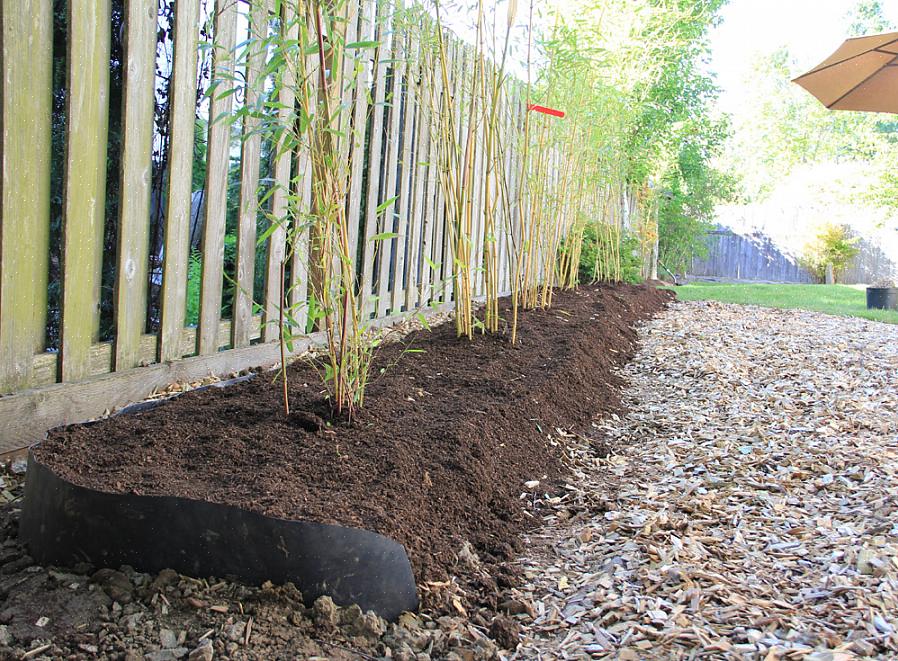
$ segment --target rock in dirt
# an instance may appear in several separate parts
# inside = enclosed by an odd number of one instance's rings
[[[502,649],[514,651],[518,645],[521,628],[520,624],[516,621],[508,617],[500,616],[494,619],[490,625],[489,634]]]
[[[0,574],[12,574],[22,570],[32,565],[33,563],[31,556],[23,555],[16,559],[5,563],[0,569]]]
[[[331,597],[327,596],[321,596],[313,603],[313,613],[315,624],[320,628],[328,630],[336,628],[339,621],[339,612]]]
[[[532,618],[535,617],[535,612],[532,606],[526,602],[521,600],[508,600],[500,603],[498,610],[512,616],[523,615],[527,615]]]
[[[180,577],[178,573],[171,569],[163,569],[150,584],[150,588],[151,592],[162,592],[165,588],[177,583]]]
[[[239,621],[235,623],[227,625],[224,629],[224,634],[227,639],[233,642],[238,643],[243,642],[246,631],[246,622]]]
[[[210,639],[206,639],[197,647],[189,653],[188,661],[212,661],[214,657],[214,648]]]
[[[170,629],[162,628],[159,633],[159,640],[162,648],[169,649],[178,647],[179,642],[178,635]]]
[[[386,624],[384,620],[371,611],[363,613],[358,605],[351,605],[342,611],[340,617],[341,623],[345,626],[347,633],[351,636],[355,636],[373,640],[379,639],[384,633],[386,629]]]
[[[111,569],[105,568],[99,570],[92,575],[91,581],[98,585],[112,600],[121,604],[126,604],[131,602],[133,597],[133,586],[130,580],[124,573]]]
[[[12,636],[9,632],[9,627],[6,625],[0,625],[0,646],[8,646],[12,644],[13,640]]]
[[[459,562],[470,569],[476,569],[480,564],[480,559],[471,543],[469,541],[465,541],[458,555]]]

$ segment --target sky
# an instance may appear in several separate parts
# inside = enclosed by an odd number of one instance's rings
[[[744,81],[754,55],[759,52],[767,53],[786,45],[799,64],[795,76],[810,69],[833,52],[847,36],[848,24],[844,17],[855,4],[855,0],[731,0],[721,13],[723,21],[711,34],[713,52],[710,66],[723,90],[720,101],[720,109],[729,113],[737,110],[750,90],[745,89]],[[888,0],[883,3],[887,17],[898,26],[898,1]]]

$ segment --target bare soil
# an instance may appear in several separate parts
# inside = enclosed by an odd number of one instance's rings
[[[36,454],[58,474],[77,484],[109,492],[180,496],[239,506],[273,516],[363,527],[396,539],[408,549],[418,581],[446,579],[464,542],[470,542],[481,558],[504,560],[512,553],[519,531],[528,523],[519,498],[526,480],[554,481],[561,475],[557,449],[548,438],[555,427],[586,431],[592,420],[619,408],[619,379],[612,371],[631,357],[635,344],[635,324],[660,310],[670,295],[650,287],[596,286],[557,294],[552,308],[523,313],[516,347],[504,335],[457,339],[452,322],[408,335],[403,342],[385,346],[377,357],[365,406],[352,422],[332,421],[314,366],[298,362],[289,369],[291,417],[285,416],[281,403],[281,386],[269,374],[232,387],[188,393],[147,412],[111,418],[89,426],[73,426],[52,432]]]
[[[520,582],[509,562],[520,548],[520,532],[541,522],[540,510],[549,498],[523,495],[528,491],[553,492],[564,479],[564,437],[570,432],[589,436],[593,420],[621,409],[617,369],[634,355],[637,325],[665,307],[672,295],[651,286],[593,286],[556,294],[553,308],[522,313],[518,345],[512,347],[506,334],[457,340],[452,322],[413,334],[380,350],[365,407],[351,423],[332,417],[313,366],[303,363],[290,367],[291,417],[283,414],[279,384],[268,373],[232,387],[187,393],[152,410],[54,431],[37,451],[41,460],[71,482],[109,492],[183,496],[239,506],[269,515],[363,527],[396,539],[408,549],[422,597],[422,617],[446,650],[465,644],[480,649],[476,657],[490,658],[485,631],[505,648],[515,641],[516,624],[499,613],[520,614],[511,587]],[[26,608],[38,612],[59,601],[53,643],[77,655],[76,632],[96,643],[98,628],[118,632],[109,650],[152,649],[122,629],[125,615],[111,610],[119,601],[77,605],[69,600],[66,586],[80,581],[29,566],[29,558],[14,540],[17,511],[7,513],[5,546],[14,565],[4,566],[0,598],[17,605],[0,613],[14,639],[30,627],[31,640],[39,640],[33,624],[14,615]],[[214,585],[203,581],[192,591],[190,579],[181,577],[166,603],[168,627],[187,632],[187,648],[199,644],[198,626],[215,628],[216,653],[226,652],[228,616],[187,602],[193,591],[205,596]],[[289,634],[324,641],[317,628],[320,615],[292,595],[264,625],[281,627],[292,612],[305,629]],[[132,587],[134,608],[158,612],[161,607],[145,584],[155,579],[120,567]],[[269,599],[257,589],[220,581],[219,589],[239,610],[237,621],[247,622],[241,599]],[[275,651],[296,649],[278,632],[261,658],[279,658]],[[384,654],[384,638],[369,634],[370,653]],[[232,658],[257,658],[239,639],[240,650],[228,649]],[[108,576],[87,582],[109,597]],[[79,616],[78,628],[65,625],[68,603]],[[460,618],[465,635],[448,632]],[[338,614],[354,628],[357,614]],[[356,649],[348,633],[338,643]],[[523,486],[530,480],[540,480],[538,490]],[[81,567],[77,577],[97,568]],[[27,588],[36,579],[45,587]]]

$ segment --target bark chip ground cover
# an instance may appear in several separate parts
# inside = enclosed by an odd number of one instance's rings
[[[627,415],[600,423],[610,449],[572,440],[568,455],[574,473],[543,528],[530,536],[527,554],[520,562],[530,581],[519,597],[533,608],[516,658],[732,658],[833,660],[859,658],[896,658],[898,646],[898,326],[812,313],[697,302],[677,304],[641,329],[643,345],[634,362],[625,367]]]

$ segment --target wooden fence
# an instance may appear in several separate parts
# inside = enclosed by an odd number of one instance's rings
[[[176,0],[169,111],[170,141],[167,170],[158,329],[148,333],[147,301],[152,289],[150,219],[158,9],[157,0],[125,0],[120,166],[116,174],[119,196],[117,217],[109,218],[105,205],[109,112],[110,16],[114,0],[68,0],[64,182],[58,271],[59,301],[58,347],[50,348],[47,337],[51,260],[51,134],[53,118],[53,0],[2,0],[2,200],[0,241],[0,453],[18,450],[40,439],[49,427],[95,418],[177,381],[188,381],[277,362],[279,267],[286,252],[283,228],[270,235],[263,265],[256,264],[261,146],[250,119],[241,126],[239,202],[230,318],[223,318],[224,254],[229,168],[235,150],[230,128],[225,122],[209,122],[201,242],[202,270],[198,319],[194,328],[185,318],[190,255],[193,149],[197,112],[195,76],[201,48],[200,0]],[[382,323],[403,312],[451,302],[449,233],[434,148],[429,84],[465,105],[473,69],[470,49],[456,38],[449,46],[456,66],[447,90],[436,75],[425,75],[417,34],[390,24],[393,2],[350,1],[347,41],[376,43],[354,52],[366,65],[349,69],[359,79],[343,96],[350,130],[348,212],[354,222],[361,289],[372,294],[371,315]],[[239,19],[247,5],[231,0],[213,0],[216,77],[222,80],[206,112],[210,118],[232,111],[236,102],[251,103],[261,55],[250,56],[243,71],[234,72],[241,25],[267,23],[265,15]],[[100,339],[100,305],[105,223],[117,222],[111,338]],[[273,178],[284,187],[309,168],[308,154],[280,153],[272,166]],[[523,91],[511,89],[501,120],[508,135],[520,132],[526,110]],[[502,290],[509,290],[511,236],[505,230],[499,235]],[[298,260],[292,268],[292,302],[302,302],[306,269]],[[264,268],[265,284],[260,306],[252,301],[253,273]],[[521,171],[513,139],[507,139],[508,174]],[[248,81],[242,97],[224,93],[235,78],[237,72]],[[383,230],[397,233],[374,254],[370,238]],[[482,195],[485,166],[479,158],[474,183],[476,195]],[[284,194],[276,192],[268,203],[276,215],[285,206]],[[396,195],[396,201],[380,216],[375,209]],[[314,334],[293,349],[301,351],[318,339]],[[294,105],[288,89],[280,99],[285,108]],[[483,277],[479,273],[474,294],[483,293]],[[305,196],[309,196],[309,176],[302,178]],[[483,244],[476,245],[475,260],[482,256]],[[510,175],[513,188],[523,185]]]
[[[720,226],[707,236],[709,254],[703,259],[693,258],[689,273],[692,277],[765,282],[803,283],[816,283],[818,279],[801,265],[799,258],[779,246],[768,236],[757,230],[749,234],[741,234],[725,227]],[[843,284],[870,284],[880,280],[898,278],[898,257],[880,237],[863,235],[853,231],[857,239],[858,255],[844,271],[838,275],[838,281]]]

